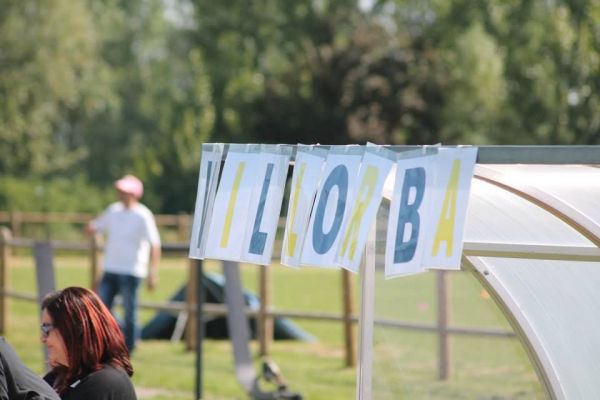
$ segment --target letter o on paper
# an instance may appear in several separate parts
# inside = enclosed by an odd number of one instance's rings
[[[335,167],[328,176],[324,183],[316,210],[314,219],[312,241],[314,250],[319,254],[325,254],[332,246],[340,230],[344,214],[348,189],[348,171],[345,165],[342,164]],[[336,206],[334,219],[329,232],[323,232],[324,217],[331,190],[334,186],[338,186],[338,197]]]

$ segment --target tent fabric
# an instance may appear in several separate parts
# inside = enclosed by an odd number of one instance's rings
[[[600,261],[590,262],[488,257],[473,257],[469,261],[494,293],[511,319],[518,324],[524,344],[531,347],[534,361],[543,381],[543,385],[551,397],[561,399],[584,398],[600,398],[600,363],[600,321],[597,317],[597,310],[600,305]],[[597,248],[600,241],[600,167],[587,165],[511,165],[477,165],[470,200],[465,233],[465,242],[562,246],[575,246],[583,248]]]

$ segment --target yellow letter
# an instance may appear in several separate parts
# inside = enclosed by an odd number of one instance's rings
[[[245,168],[245,162],[241,162],[238,167],[234,180],[232,189],[230,197],[228,204],[226,216],[220,244],[220,248],[226,248],[228,245],[228,241],[231,228],[231,224],[233,215],[234,208],[237,201],[238,192],[241,181],[242,176]]]
[[[457,159],[453,163],[452,169],[449,181],[442,206],[442,210],[438,224],[438,229],[435,236],[432,252],[432,256],[436,256],[439,250],[440,244],[442,241],[446,241],[446,256],[450,257],[452,253],[453,243],[453,238],[455,218],[456,208],[456,201],[461,160]]]
[[[341,256],[343,257],[350,243],[349,256],[349,260],[352,261],[355,255],[357,244],[357,240],[361,222],[366,208],[372,197],[374,192],[379,170],[373,166],[368,166],[362,181],[354,207],[354,212],[346,229],[341,249]]]
[[[299,172],[294,189],[294,196],[292,201],[288,223],[289,230],[287,248],[287,253],[290,258],[295,254],[296,243],[297,245],[298,234],[293,231],[300,192],[306,167],[306,163],[302,163]]]

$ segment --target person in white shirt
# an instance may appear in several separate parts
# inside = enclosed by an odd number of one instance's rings
[[[105,235],[104,268],[101,280],[98,289],[98,294],[108,308],[112,310],[115,295],[121,294],[124,313],[122,327],[128,349],[132,352],[139,337],[138,315],[138,289],[142,280],[146,279],[149,290],[153,290],[158,282],[158,265],[161,253],[161,245],[160,238],[153,214],[146,206],[139,202],[143,192],[143,184],[138,178],[132,175],[127,175],[116,181],[114,185],[120,201],[112,204],[97,218],[93,220],[87,225],[86,230],[90,234],[101,233]]]

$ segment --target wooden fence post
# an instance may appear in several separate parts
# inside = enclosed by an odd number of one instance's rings
[[[190,230],[190,216],[187,214],[178,214],[177,217],[177,223],[178,237],[180,241],[185,242],[185,241],[189,240]]]
[[[343,320],[344,328],[345,350],[345,365],[348,367],[354,367],[356,364],[356,337],[354,323],[352,319],[354,314],[353,289],[351,273],[347,269],[342,269],[342,284],[343,306]]]
[[[271,343],[273,339],[273,319],[269,314],[271,299],[271,294],[272,290],[271,286],[270,271],[271,267],[262,265],[259,268],[259,275],[260,305],[259,311],[256,322],[258,329],[260,345],[259,346],[259,352],[260,356],[267,356],[270,352]]]
[[[448,329],[451,311],[448,300],[450,295],[449,290],[450,292],[448,281],[448,272],[440,269],[437,273],[437,289],[438,321],[439,347],[438,375],[440,380],[448,380],[450,373],[450,367],[451,347]]]
[[[11,211],[10,216],[11,224],[12,236],[18,238],[20,238],[22,233],[21,229],[22,227],[22,213],[18,211]]]
[[[99,267],[100,259],[100,250],[99,239],[98,235],[94,234],[90,236],[90,249],[89,253],[90,259],[90,277],[91,281],[90,283],[90,287],[93,291],[97,291],[99,282],[100,274],[101,271]]]
[[[0,293],[0,334],[5,334],[6,330],[6,324],[8,305],[7,297],[5,293],[7,288],[9,260],[10,252],[9,242],[11,238],[11,233],[9,229],[5,227],[0,227],[0,289],[3,293]]]

